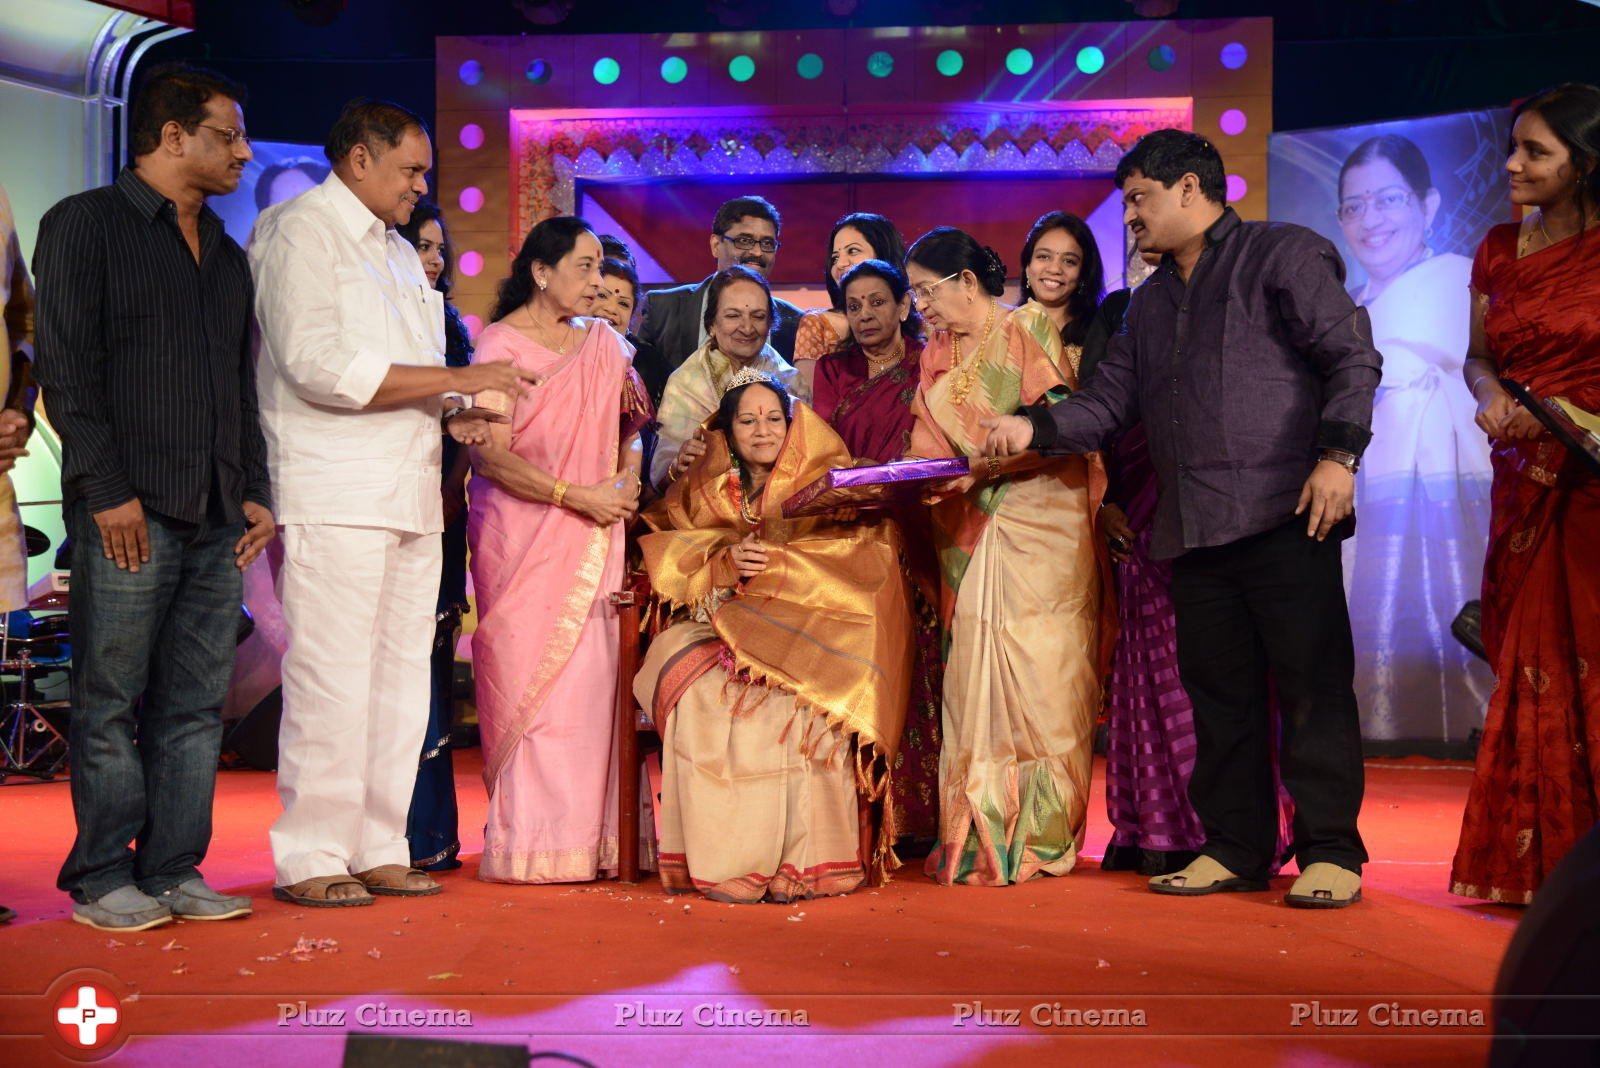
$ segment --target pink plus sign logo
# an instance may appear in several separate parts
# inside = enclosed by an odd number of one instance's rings
[[[119,1001],[109,990],[92,981],[69,984],[57,1000],[54,1009],[55,1026],[62,1038],[74,1049],[93,1050],[106,1046],[117,1035],[121,1014]]]

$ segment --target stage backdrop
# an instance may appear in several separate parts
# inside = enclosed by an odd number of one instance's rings
[[[1493,681],[1491,673],[1450,636],[1450,622],[1463,603],[1479,596],[1488,520],[1489,458],[1486,437],[1473,425],[1475,406],[1460,376],[1470,328],[1470,258],[1489,226],[1511,218],[1503,165],[1509,130],[1509,112],[1497,109],[1344,128],[1273,134],[1269,142],[1269,217],[1312,227],[1335,242],[1345,257],[1353,298],[1368,309],[1384,364],[1370,444],[1357,479],[1357,535],[1345,545],[1346,580],[1357,652],[1357,690],[1366,738],[1461,742],[1479,725]]]
[[[740,191],[768,191],[786,217],[774,279],[782,292],[819,304],[828,226],[847,208],[881,211],[913,239],[935,222],[969,224],[1004,257],[1011,275],[1028,225],[1047,208],[1083,211],[1112,265],[1107,285],[1120,287],[1122,233],[1110,177],[1120,156],[1147,131],[1171,125],[1215,138],[1228,164],[1228,200],[1247,218],[1266,217],[1266,137],[1272,126],[1272,22],[1260,18],[972,26],[916,26],[732,32],[438,38],[436,68],[438,185],[459,257],[454,298],[471,328],[479,324],[513,251],[538,219],[574,211],[631,242],[648,283],[698,281],[711,269],[706,237],[713,201]]]

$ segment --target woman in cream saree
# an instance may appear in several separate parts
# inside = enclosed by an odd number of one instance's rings
[[[931,509],[943,580],[941,612],[945,627],[944,727],[940,767],[940,842],[927,861],[927,872],[941,882],[999,886],[1072,870],[1082,847],[1092,766],[1092,739],[1114,627],[1105,554],[1092,522],[1106,486],[1098,455],[1042,460],[1033,455],[992,462],[979,457],[986,433],[979,421],[1046,398],[1059,400],[1076,385],[1076,370],[1062,349],[1059,332],[1037,304],[1009,310],[994,300],[1004,276],[997,258],[960,232],[941,229],[918,241],[907,263],[915,294],[934,333],[924,351],[911,453],[917,457],[968,456],[974,473],[953,486]]]
[[[644,517],[655,531],[639,540],[654,589],[681,617],[654,639],[635,683],[635,696],[654,719],[663,740],[659,866],[667,892],[699,891],[714,900],[746,903],[848,893],[864,883],[878,884],[893,864],[888,776],[904,719],[910,676],[909,594],[898,564],[898,533],[881,518],[847,523],[829,515],[784,520],[781,502],[831,468],[850,464],[841,440],[804,403],[792,403],[793,416],[762,485],[755,486],[748,455],[736,461],[728,433],[710,426],[705,454]],[[725,413],[747,389],[789,409],[787,395],[761,383],[731,390]]]

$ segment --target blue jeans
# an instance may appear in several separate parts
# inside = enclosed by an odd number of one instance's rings
[[[75,546],[70,582],[69,619],[73,651],[70,730],[71,790],[78,835],[58,878],[58,888],[87,903],[130,883],[153,896],[197,876],[211,837],[213,796],[222,731],[221,712],[233,667],[242,584],[232,548],[243,530],[214,523],[189,524],[146,512],[151,558],[137,573],[121,570],[101,553],[102,539],[84,501],[71,505],[66,522]]]

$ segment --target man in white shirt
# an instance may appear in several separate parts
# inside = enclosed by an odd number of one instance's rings
[[[445,396],[527,388],[538,377],[501,361],[454,369],[444,366],[442,296],[428,284],[415,249],[393,229],[409,219],[432,163],[431,143],[421,118],[391,103],[359,99],[346,105],[324,148],[334,172],[319,186],[262,213],[250,245],[261,337],[257,371],[260,406],[286,555],[278,584],[290,641],[282,665],[284,709],[279,741],[278,791],[285,810],[271,830],[277,898],[316,908],[372,904],[372,893],[421,897],[442,889],[430,876],[410,868],[405,825],[429,703],[429,662],[441,561],[440,418]],[[453,408],[446,425],[458,440],[475,444],[487,437],[482,413]]]

